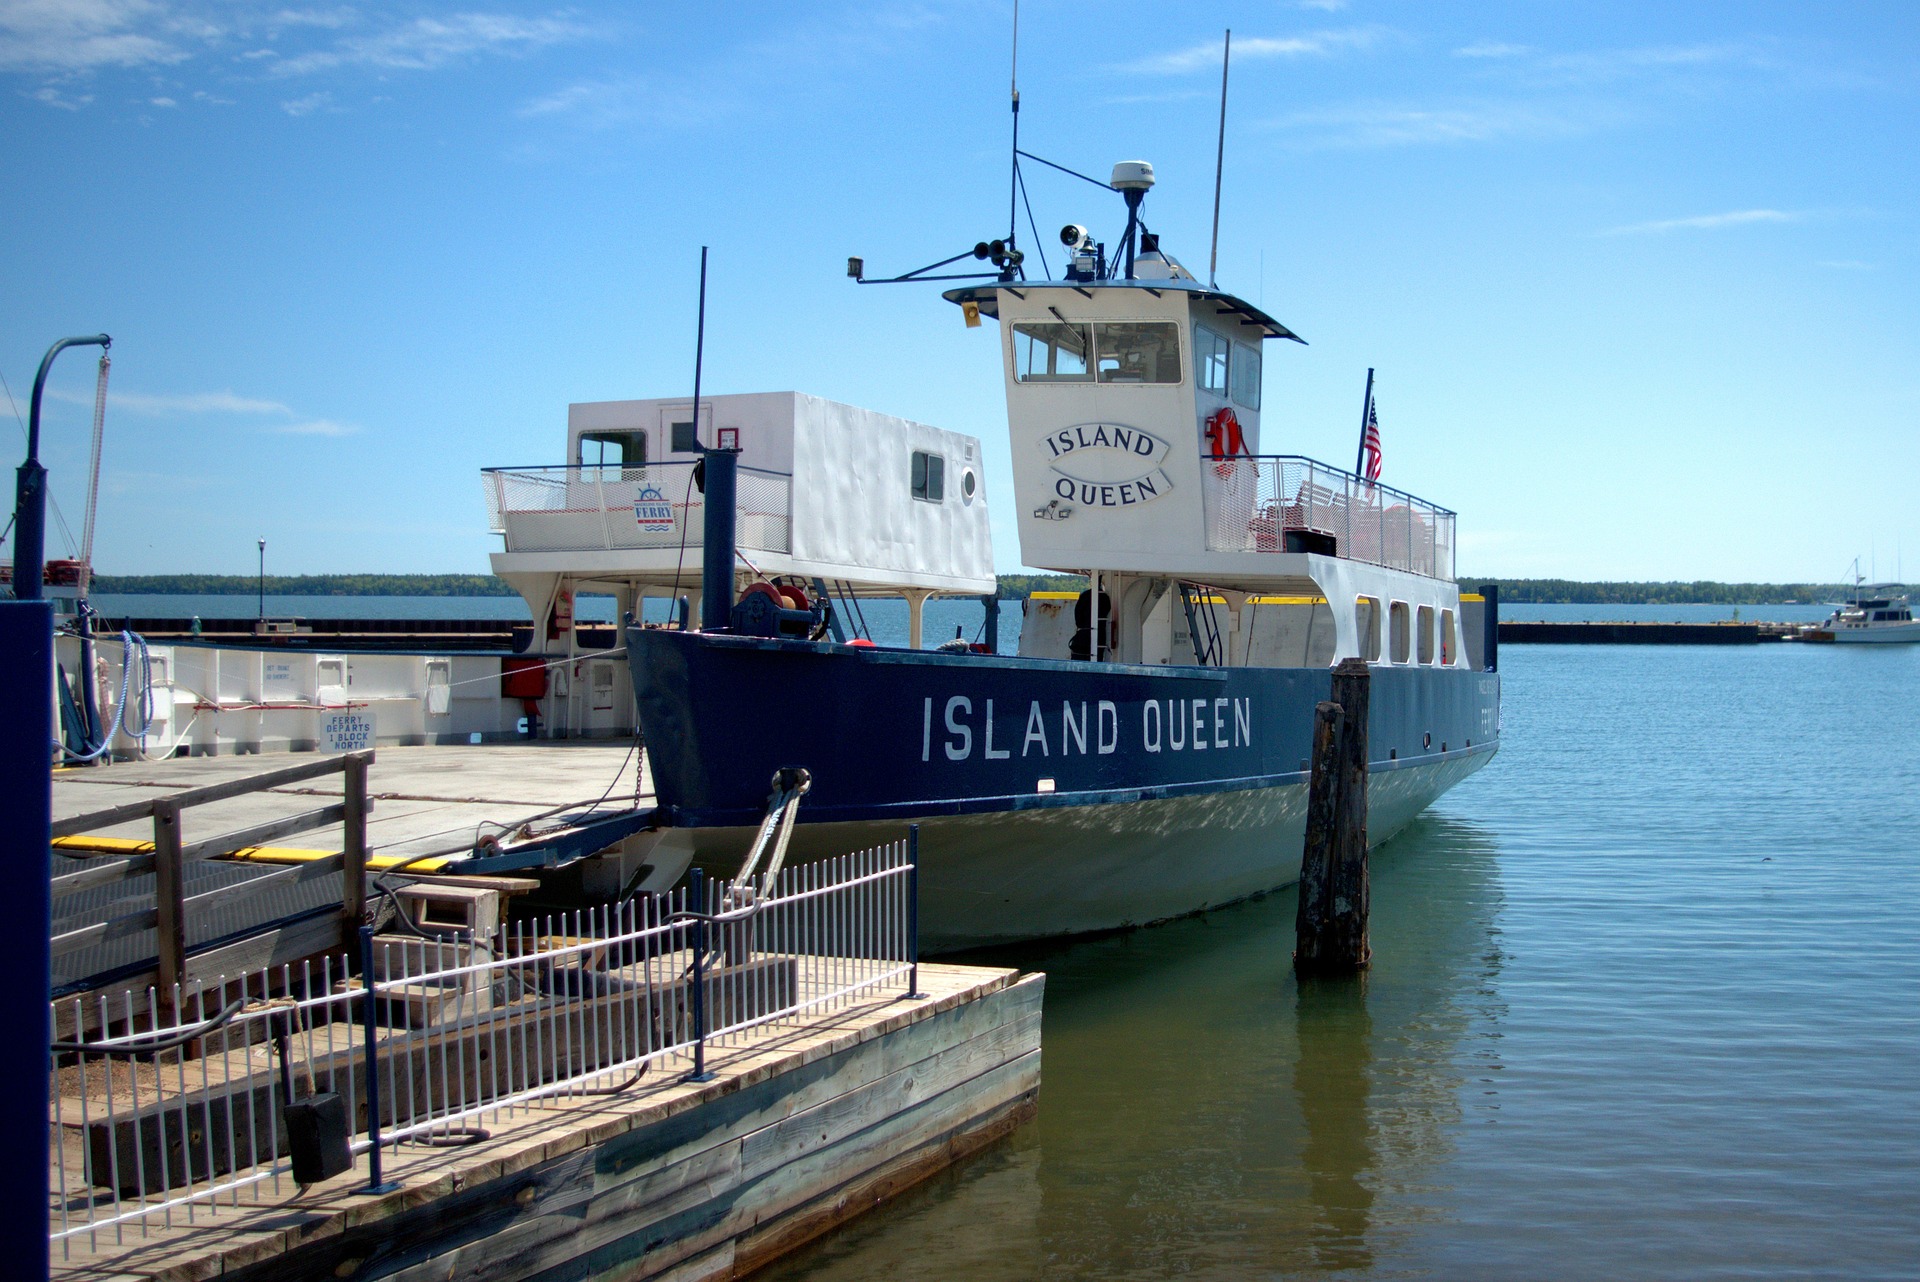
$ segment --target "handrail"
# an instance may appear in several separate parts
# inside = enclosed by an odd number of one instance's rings
[[[629,472],[644,472],[651,469],[688,468],[697,466],[701,460],[660,460],[634,464],[612,463],[536,464],[532,465],[483,467],[479,470],[484,475],[507,473],[614,471]],[[793,473],[738,464],[738,470],[791,480]]]
[[[1234,455],[1211,454],[1202,456],[1205,462],[1232,462],[1237,461],[1299,463],[1309,464],[1319,470],[1346,479],[1370,490],[1381,491],[1416,503],[1440,515],[1457,517],[1458,513],[1406,491],[1320,461],[1309,456],[1299,455],[1242,453]]]

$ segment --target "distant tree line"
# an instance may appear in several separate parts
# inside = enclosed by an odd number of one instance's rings
[[[1559,579],[1461,579],[1460,586],[1467,591],[1488,583],[1498,583],[1502,603],[1606,605],[1627,604],[1669,605],[1684,604],[1764,605],[1831,602],[1839,599],[1851,589],[1841,584],[1811,584],[1729,583],[1708,581],[1625,582],[1619,581],[1578,581]]]
[[[494,597],[518,595],[503,580],[488,574],[330,574],[294,576],[268,575],[264,581],[265,590],[273,595],[342,596]],[[93,591],[100,594],[150,594],[253,595],[261,582],[255,575],[176,574],[172,575],[97,575],[93,580]]]

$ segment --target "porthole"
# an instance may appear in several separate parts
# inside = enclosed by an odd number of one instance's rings
[[[978,485],[976,474],[973,470],[968,469],[963,472],[961,484],[961,489],[963,501],[970,504],[976,496]]]
[[[1433,740],[1430,731],[1424,734],[1423,743],[1423,749],[1431,749]]]

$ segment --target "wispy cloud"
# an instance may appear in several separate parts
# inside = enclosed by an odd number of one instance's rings
[[[1243,37],[1234,40],[1232,50],[1235,60],[1314,57],[1329,57],[1343,52],[1364,50],[1378,44],[1392,32],[1378,25],[1316,32],[1290,37]],[[1152,56],[1119,66],[1115,70],[1129,74],[1172,75],[1219,67],[1223,46],[1209,41],[1179,50]]]
[[[1531,46],[1483,40],[1454,50],[1454,56],[1473,59],[1504,59],[1524,56],[1533,52]]]
[[[11,0],[0,6],[0,69],[74,73],[106,67],[135,67],[182,62],[192,55],[179,38],[195,32],[202,24],[178,22],[159,0]]]
[[[70,97],[54,86],[44,86],[30,95],[34,100],[48,106],[71,111],[77,111],[94,101],[94,95],[86,94]]]
[[[381,32],[343,38],[330,48],[315,50],[271,63],[273,75],[294,76],[346,66],[393,70],[429,70],[484,54],[521,54],[590,36],[591,28],[565,17],[522,18],[504,14],[466,13],[443,17],[421,17]]]
[[[1510,139],[1564,137],[1587,132],[1603,122],[1598,117],[1605,114],[1589,107],[1581,112],[1524,102],[1482,102],[1440,106],[1425,106],[1382,103],[1357,103],[1295,112],[1266,122],[1266,127],[1286,133],[1308,148],[1367,148],[1478,143]]]
[[[356,434],[361,430],[358,426],[342,423],[332,420],[322,419],[274,427],[267,429],[276,434],[327,437],[342,437]]]
[[[1794,223],[1805,220],[1806,213],[1762,208],[1645,222],[1606,229],[1601,235],[1655,235],[1684,230],[1714,230],[1756,224]]]
[[[560,44],[603,35],[612,28],[591,25],[563,9],[534,15],[468,10],[422,16],[392,16],[381,7],[321,6],[267,10],[223,0],[0,0],[0,71],[35,75],[45,87],[28,95],[49,106],[77,110],[92,99],[69,90],[72,80],[114,72],[137,72],[198,62],[198,72],[210,88],[269,77],[301,77],[359,69],[377,72],[428,71],[494,57],[524,56]],[[192,77],[196,69],[184,67],[173,76]]]
[[[283,101],[279,104],[284,112],[297,118],[309,115],[328,106],[333,99],[329,91],[317,91],[298,98]]]
[[[109,409],[156,417],[214,414],[268,415],[294,417],[296,411],[277,401],[240,396],[231,391],[197,393],[153,394],[114,390],[110,392]],[[92,404],[93,396],[69,391],[49,389],[48,395],[70,402]]]

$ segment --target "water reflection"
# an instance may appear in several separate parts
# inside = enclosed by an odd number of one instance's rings
[[[1297,984],[1290,967],[1296,897],[1290,892],[1158,927],[1087,940],[992,950],[976,960],[1048,972],[1041,1118],[1005,1147],[857,1224],[768,1274],[779,1278],[1096,1278],[1310,1274],[1368,1269],[1393,1237],[1434,1214],[1463,1092],[1488,1060],[1499,962],[1495,919],[1501,905],[1493,840],[1471,822],[1430,814],[1374,855],[1371,971],[1362,979]]]
[[[1306,1136],[1301,1155],[1310,1200],[1316,1213],[1305,1246],[1318,1267],[1332,1271],[1370,1268],[1373,1260],[1366,1241],[1374,1195],[1366,1180],[1374,1165],[1369,1104],[1373,1027],[1366,1000],[1366,977],[1346,979],[1322,978],[1296,981],[1295,1021],[1299,1046],[1293,1081],[1295,1099],[1305,1122]]]

